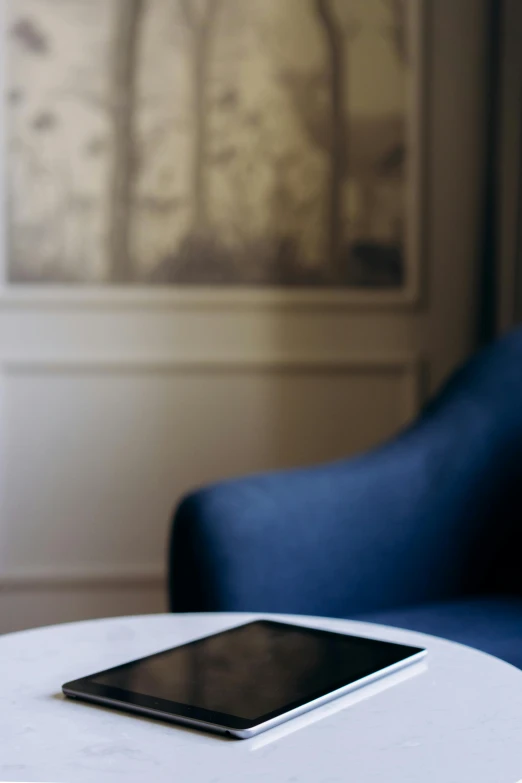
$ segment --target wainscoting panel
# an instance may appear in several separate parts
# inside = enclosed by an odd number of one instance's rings
[[[419,404],[419,363],[410,357],[353,359],[341,361],[204,362],[154,361],[136,357],[120,361],[4,361],[1,378],[2,442],[0,572],[0,631],[91,616],[161,610],[165,605],[165,556],[172,510],[181,496],[195,486],[241,474],[335,459],[368,447],[392,433],[414,414]]]

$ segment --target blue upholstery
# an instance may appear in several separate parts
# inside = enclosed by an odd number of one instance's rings
[[[504,660],[522,670],[522,597],[489,596],[463,599],[396,609],[363,615],[355,619],[388,625],[431,634],[474,647]]]
[[[465,603],[454,604],[454,615],[448,602],[468,596],[512,594],[522,596],[522,571],[519,567],[520,541],[518,484],[522,476],[522,330],[517,330],[478,355],[456,374],[415,423],[384,446],[357,457],[327,465],[244,478],[201,489],[183,500],[176,514],[171,545],[170,607],[175,611],[251,611],[301,613],[340,617],[390,613],[398,607],[413,606],[410,623],[422,616],[431,632],[446,634],[466,623]],[[422,605],[444,602],[447,612]],[[491,607],[492,626],[497,604],[481,604]],[[513,614],[503,614],[509,627]]]

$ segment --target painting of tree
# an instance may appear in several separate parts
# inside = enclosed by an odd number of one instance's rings
[[[401,290],[408,282],[407,233],[414,216],[408,214],[410,95],[414,70],[411,17],[417,0],[210,0],[7,0],[5,35],[9,68],[6,98],[8,129],[8,281],[21,284],[188,286]]]
[[[193,212],[193,232],[196,237],[205,235],[209,229],[209,214],[207,190],[205,183],[206,173],[206,164],[209,154],[210,120],[209,90],[212,64],[211,56],[212,44],[222,0],[206,0],[199,8],[190,0],[179,0],[180,10],[188,30],[191,41],[189,56],[192,82],[192,102],[194,145],[191,184]]]

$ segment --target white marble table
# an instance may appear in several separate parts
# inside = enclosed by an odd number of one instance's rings
[[[168,783],[376,783],[516,783],[522,779],[522,672],[498,660],[468,648],[423,635],[368,624],[312,618],[284,618],[290,621],[428,647],[427,661],[247,741],[230,740],[62,698],[61,683],[252,619],[251,615],[160,615],[87,622],[53,627],[0,637],[0,780],[51,783]]]

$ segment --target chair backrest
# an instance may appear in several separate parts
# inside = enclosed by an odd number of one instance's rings
[[[520,520],[518,489],[522,484],[522,330],[517,330],[474,358],[458,372],[412,426],[385,445],[359,457],[319,467],[245,478],[203,489],[184,500],[176,514],[171,550],[171,607],[177,611],[275,611],[340,616],[482,591],[521,591],[522,571],[519,567]]]

